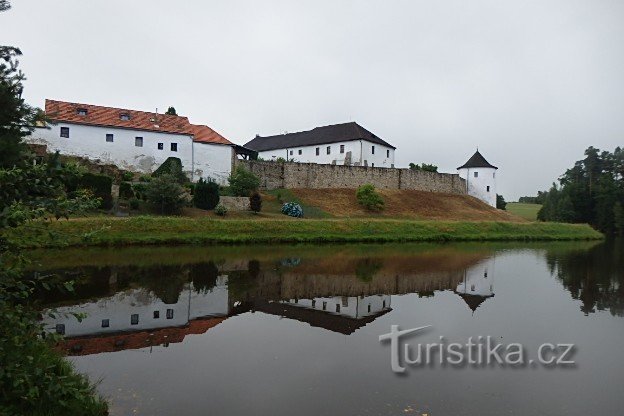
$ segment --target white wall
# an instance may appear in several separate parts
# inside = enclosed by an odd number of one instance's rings
[[[157,169],[168,157],[176,157],[181,160],[185,173],[196,182],[201,177],[211,177],[221,184],[225,184],[231,170],[233,148],[230,146],[192,142],[192,136],[188,135],[107,127],[91,126],[68,123],[59,123],[48,128],[37,128],[27,142],[47,145],[50,152],[58,151],[62,154],[83,157],[105,164],[113,164],[122,169],[146,173],[150,173]],[[69,127],[69,138],[60,137],[60,127]],[[135,137],[143,137],[143,147],[135,146]],[[113,142],[106,142],[106,134],[113,134]],[[171,143],[177,143],[177,151],[171,151]],[[158,143],[163,143],[163,150],[158,150]]]
[[[227,185],[231,172],[234,148],[228,145],[222,145],[193,142],[194,150],[194,181],[198,181],[200,177],[206,179],[211,178],[221,185]]]
[[[395,150],[389,147],[362,140],[357,141],[337,142],[337,143],[281,149],[259,152],[259,157],[265,160],[273,160],[280,157],[292,161],[304,163],[332,164],[334,160],[340,165],[344,165],[344,160],[348,152],[352,152],[351,160],[353,164],[357,162],[364,166],[365,162],[370,166],[379,167],[393,167],[394,161]],[[344,145],[344,153],[340,153],[340,146]],[[372,146],[375,146],[375,155],[372,154]],[[330,155],[327,154],[327,147],[330,147]],[[319,156],[316,155],[316,148],[319,148]]]
[[[459,176],[467,181],[468,194],[482,200],[491,206],[496,208],[496,169],[492,168],[464,168],[458,170]],[[475,172],[478,175],[475,177]]]
[[[281,302],[289,305],[341,315],[357,319],[376,314],[391,307],[391,299],[390,295],[372,295],[374,296],[358,297],[353,296],[347,297],[336,296],[332,297],[322,297],[311,299],[293,299]],[[325,303],[325,309],[322,308]],[[339,308],[337,312],[337,305]]]

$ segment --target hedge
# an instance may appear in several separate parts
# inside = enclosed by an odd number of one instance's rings
[[[90,173],[85,173],[80,178],[78,187],[81,189],[86,189],[91,191],[95,197],[101,198],[102,202],[99,208],[107,209],[111,209],[113,204],[112,194],[112,187],[113,179],[109,176]]]

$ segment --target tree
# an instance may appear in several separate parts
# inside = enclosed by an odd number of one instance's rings
[[[249,197],[251,193],[259,188],[260,184],[260,179],[250,171],[241,166],[238,166],[228,179],[233,196]]]
[[[497,209],[506,210],[506,206],[507,204],[503,196],[498,194],[496,196],[496,207]]]
[[[174,107],[170,105],[165,113],[165,114],[170,115],[178,116],[176,115],[178,115]]]
[[[184,197],[185,191],[179,184],[174,176],[170,174],[164,174],[155,178],[147,185],[146,194],[146,198],[155,210],[161,214],[166,215],[177,214],[186,203]]]
[[[420,165],[412,163],[409,163],[409,169],[412,170],[420,171],[437,172],[438,170],[438,166],[431,164],[423,163]]]
[[[210,210],[214,209],[218,204],[220,199],[219,192],[219,185],[211,180],[206,181],[202,178],[194,185],[193,200],[194,206],[201,209]]]

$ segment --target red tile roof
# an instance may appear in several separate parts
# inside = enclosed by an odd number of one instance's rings
[[[61,350],[72,356],[97,354],[107,352],[112,352],[130,349],[138,349],[168,343],[179,343],[183,341],[186,335],[195,334],[202,334],[224,321],[227,317],[220,317],[216,318],[202,318],[190,321],[187,326],[163,328],[130,332],[122,332],[64,339],[58,347]]]
[[[195,142],[206,143],[212,143],[232,145],[231,142],[209,127],[204,125],[191,125],[191,130],[193,133]]]
[[[187,117],[125,109],[59,101],[46,99],[45,104],[45,114],[51,121],[73,123],[87,125],[113,127],[179,134],[192,135],[195,141],[203,143],[228,144],[232,143],[206,125],[194,125],[190,123]],[[79,110],[86,110],[86,114],[82,115]],[[122,119],[122,115],[128,116],[128,119]]]

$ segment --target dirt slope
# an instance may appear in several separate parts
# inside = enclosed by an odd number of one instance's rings
[[[303,202],[308,205],[314,206],[332,215],[339,217],[386,217],[420,219],[460,220],[487,221],[503,221],[526,222],[526,220],[503,211],[493,208],[473,197],[462,195],[447,194],[409,190],[378,190],[385,200],[385,208],[383,212],[378,214],[372,214],[361,207],[357,202],[355,195],[355,189],[292,189],[291,192]]]

